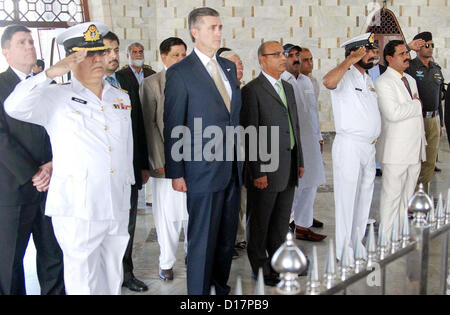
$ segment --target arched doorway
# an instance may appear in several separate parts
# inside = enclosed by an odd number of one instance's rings
[[[375,41],[378,45],[380,49],[380,63],[384,64],[383,51],[385,46],[389,41],[394,40],[401,40],[405,41],[403,33],[395,15],[392,11],[384,7],[375,13],[370,24],[367,29],[367,32],[371,32],[374,33]]]

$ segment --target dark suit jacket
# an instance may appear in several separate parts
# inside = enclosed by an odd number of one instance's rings
[[[144,125],[141,102],[139,96],[139,84],[134,74],[130,68],[126,67],[117,72],[116,73],[116,77],[120,84],[122,89],[126,90],[128,92],[131,102],[132,108],[131,113],[133,136],[133,163],[136,183],[135,185],[138,189],[142,189],[142,179],[141,170],[149,170],[148,155],[147,144]],[[144,78],[155,73],[152,69],[144,68]]]
[[[38,171],[40,166],[52,160],[52,155],[50,141],[48,135],[43,127],[14,119],[7,115],[4,110],[4,102],[20,81],[18,77],[10,67],[6,71],[0,74],[0,101],[1,105],[0,114],[0,206],[13,206],[38,202],[43,195],[36,190],[32,184],[31,179]]]
[[[245,145],[246,158],[244,166],[244,180],[247,188],[254,188],[253,180],[268,175],[268,186],[264,191],[275,192],[279,192],[285,190],[288,184],[292,168],[291,161],[290,136],[288,114],[290,118],[295,137],[295,161],[292,161],[296,174],[295,178],[298,179],[298,168],[304,166],[301,146],[300,133],[298,122],[298,117],[294,92],[292,86],[282,79],[282,82],[288,105],[287,110],[278,94],[267,78],[262,73],[257,77],[242,88],[242,100],[241,123],[243,127],[254,126],[259,132],[258,128],[262,126],[268,126],[268,135],[267,144],[268,152],[272,152],[272,150],[278,150],[279,154],[279,167],[275,172],[265,173],[261,172],[261,165],[271,163],[269,162],[261,162],[258,145],[258,156],[257,161],[249,161],[249,142],[247,138]],[[270,142],[271,137],[270,126],[279,126],[279,148],[271,148]],[[296,186],[299,180],[295,180]]]
[[[235,127],[239,125],[239,118],[241,107],[241,95],[239,86],[237,81],[236,70],[234,63],[223,58],[217,57],[217,61],[228,79],[232,90],[231,107],[231,115],[228,111],[224,102],[211,77],[194,51],[188,57],[170,67],[166,73],[166,78],[164,112],[164,123],[165,155],[166,161],[165,170],[167,178],[185,178],[187,184],[188,192],[197,193],[215,192],[225,189],[229,183],[232,175],[233,161],[226,161],[225,157],[222,161],[207,161],[199,150],[203,150],[205,146],[211,139],[202,137],[203,133],[208,126],[218,126],[222,131],[222,137],[215,138],[224,146],[223,154],[227,153],[225,147],[226,126]],[[186,126],[190,132],[189,141],[184,140],[185,148],[191,150],[190,160],[175,161],[171,153],[172,147],[179,141],[178,134],[175,139],[171,137],[172,129],[178,126]],[[194,131],[194,118],[202,118],[201,127]],[[235,134],[234,149],[236,153],[239,148],[239,138]],[[241,172],[241,163],[237,163],[239,180],[240,185],[242,183]],[[200,161],[194,161],[195,152],[199,152],[201,156]],[[195,146],[194,137],[203,139]]]

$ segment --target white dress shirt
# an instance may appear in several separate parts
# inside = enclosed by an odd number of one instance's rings
[[[231,86],[223,70],[220,65],[217,61],[216,55],[214,55],[212,59],[206,55],[199,50],[198,50],[195,46],[194,51],[199,58],[202,63],[205,67],[212,78],[212,70],[210,64],[209,65],[210,60],[214,60],[217,64],[217,65],[219,72],[221,78],[224,83],[225,88],[229,96],[230,100],[232,99],[232,91]]]

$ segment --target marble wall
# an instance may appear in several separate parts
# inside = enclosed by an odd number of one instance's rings
[[[315,58],[313,75],[320,79],[331,69],[344,59],[344,51],[339,46],[348,39],[366,31],[371,14],[382,7],[384,1],[368,0],[133,0],[89,0],[90,20],[103,21],[121,38],[121,64],[127,64],[125,52],[127,44],[138,41],[145,45],[146,62],[156,70],[160,70],[161,66],[158,49],[161,41],[170,36],[177,36],[187,42],[189,52],[193,47],[187,27],[187,15],[195,7],[208,6],[216,9],[221,15],[223,26],[223,45],[232,48],[241,56],[245,67],[243,80],[247,82],[259,74],[260,68],[258,64],[256,51],[262,41],[277,40],[284,44],[291,43],[310,48]],[[435,44],[435,59],[442,67],[445,78],[450,79],[450,0],[387,0],[386,7],[395,13],[405,36],[408,41],[418,32],[426,30],[433,32]],[[319,105],[322,131],[334,131],[334,125],[329,92],[323,87],[320,96]]]

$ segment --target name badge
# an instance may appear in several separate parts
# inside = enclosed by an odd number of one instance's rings
[[[74,97],[72,97],[72,101],[73,101],[83,104],[87,104],[87,100],[86,102],[85,100]]]

